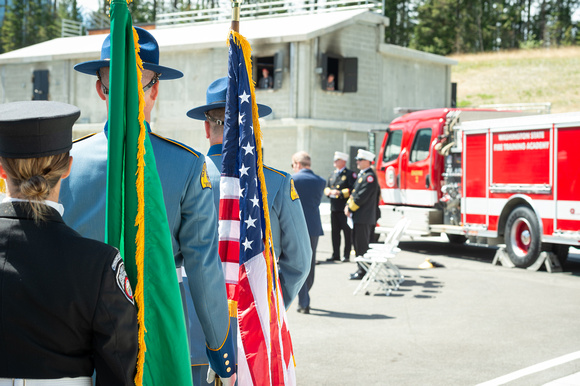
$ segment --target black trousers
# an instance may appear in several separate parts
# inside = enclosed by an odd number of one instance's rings
[[[367,251],[369,247],[370,239],[371,235],[371,231],[374,227],[374,225],[366,224],[354,223],[353,234],[353,239],[356,256],[360,256],[364,255]],[[357,262],[358,268],[358,272],[363,273],[365,272],[364,268]]]
[[[333,251],[332,258],[337,259],[341,257],[340,251],[341,237],[341,232],[345,233],[344,234],[345,241],[344,250],[344,254],[341,256],[349,257],[352,246],[352,232],[351,228],[347,225],[347,218],[344,212],[332,211],[331,214],[331,228]]]

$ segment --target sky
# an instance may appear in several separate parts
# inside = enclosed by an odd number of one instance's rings
[[[94,10],[94,11],[98,10],[99,6],[99,0],[77,0],[77,4],[80,6],[81,6],[86,10]]]

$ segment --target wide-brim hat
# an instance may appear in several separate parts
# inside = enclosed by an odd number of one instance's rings
[[[372,162],[373,162],[375,158],[375,154],[369,151],[363,149],[359,149],[357,153],[356,160],[366,160]]]
[[[138,41],[140,48],[139,55],[143,63],[143,68],[154,72],[160,74],[159,80],[169,80],[183,77],[182,71],[159,65],[159,46],[155,38],[149,32],[144,29],[136,26],[135,28],[139,37]],[[97,71],[103,67],[109,67],[110,63],[111,43],[111,35],[109,34],[105,39],[102,46],[100,60],[95,60],[79,63],[74,66],[74,70],[91,75],[97,75]]]
[[[206,112],[211,110],[225,107],[226,103],[226,95],[228,83],[228,77],[224,77],[216,80],[209,85],[206,92],[206,104],[192,109],[187,112],[187,116],[193,119],[202,120],[206,120],[205,113]],[[261,104],[257,104],[259,117],[264,117],[270,114],[272,111],[271,107]]]

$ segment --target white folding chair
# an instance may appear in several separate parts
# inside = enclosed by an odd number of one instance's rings
[[[397,245],[410,223],[410,220],[402,217],[395,225],[391,232],[387,235],[384,243],[374,244],[372,246],[365,255],[356,257],[355,261],[361,264],[367,272],[364,276],[354,292],[355,295],[362,291],[366,291],[371,283],[378,283],[379,291],[384,292],[388,295],[394,290],[398,289],[400,284],[404,281],[404,277],[396,265],[391,261],[400,250]]]

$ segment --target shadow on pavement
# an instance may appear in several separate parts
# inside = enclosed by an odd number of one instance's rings
[[[344,319],[367,320],[390,319],[394,319],[394,317],[378,314],[368,314],[370,315],[351,313],[342,312],[338,312],[317,308],[310,308],[310,314],[313,315],[327,317],[340,318]]]

